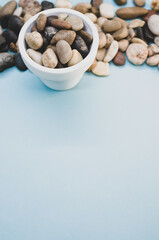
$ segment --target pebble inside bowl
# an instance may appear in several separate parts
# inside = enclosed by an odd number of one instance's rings
[[[43,83],[50,88],[56,90],[66,90],[72,88],[77,85],[83,76],[83,75],[92,64],[95,58],[98,48],[98,41],[99,43],[98,34],[96,28],[89,18],[81,13],[71,9],[59,8],[54,9],[46,10],[37,14],[27,21],[24,25],[20,32],[18,41],[19,45],[19,49],[23,60],[30,71],[40,78]],[[57,16],[60,14],[66,13],[70,16],[75,16],[80,17],[84,24],[84,30],[91,34],[93,38],[92,44],[91,44],[89,53],[82,61],[77,64],[73,66],[64,68],[56,69],[47,68],[43,66],[42,66],[35,62],[28,56],[27,51],[27,47],[25,39],[25,34],[31,32],[31,30],[37,18],[41,13],[44,13],[47,17],[52,16]]]

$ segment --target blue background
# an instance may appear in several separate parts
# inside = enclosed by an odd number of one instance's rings
[[[136,67],[128,63],[122,67],[111,66],[111,76],[100,78],[90,73],[86,73],[78,86],[71,90],[63,92],[52,91],[43,85],[38,78],[28,71],[23,73],[14,68],[8,70],[0,74],[0,240],[7,240],[88,240],[159,240],[159,234],[159,113],[158,109],[159,103],[159,73],[157,67],[153,68],[148,66]],[[8,1],[0,0],[1,5]]]

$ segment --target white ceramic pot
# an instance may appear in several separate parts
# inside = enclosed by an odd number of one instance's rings
[[[99,39],[98,37],[98,33],[95,26],[94,25],[88,17],[81,13],[71,9],[59,8],[56,8],[52,9],[46,10],[37,14],[31,18],[25,23],[20,32],[18,41],[20,53],[24,62],[30,71],[32,72],[40,78],[42,82],[50,88],[52,89],[59,90],[66,90],[72,88],[77,85],[85,72],[92,64],[95,58],[97,52]],[[51,16],[55,15],[56,16],[62,13],[66,13],[69,15],[73,15],[77,16],[81,18],[83,22],[85,27],[84,30],[85,30],[93,36],[93,41],[91,46],[90,51],[86,58],[82,61],[74,66],[61,69],[53,69],[47,68],[38,64],[31,59],[28,55],[26,51],[25,34],[32,31],[31,30],[32,26],[34,25],[35,21],[39,14],[40,14],[43,13],[47,15],[47,16]]]

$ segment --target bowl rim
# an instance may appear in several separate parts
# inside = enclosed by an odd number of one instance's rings
[[[29,62],[32,66],[33,67],[39,71],[45,73],[54,73],[58,74],[69,73],[73,71],[77,70],[84,67],[85,65],[89,64],[90,60],[94,55],[94,51],[97,51],[98,47],[99,39],[97,30],[94,24],[88,17],[81,13],[75,10],[64,8],[55,8],[43,11],[42,11],[38,13],[29,19],[23,26],[20,32],[18,40],[19,50],[22,57],[24,61],[28,63]],[[55,69],[48,68],[37,63],[31,59],[27,53],[24,43],[25,35],[27,30],[32,23],[37,19],[38,15],[43,14],[47,15],[48,16],[52,14],[54,15],[56,13],[60,13],[58,14],[65,13],[77,16],[81,18],[83,20],[88,24],[92,31],[93,39],[92,45],[89,53],[82,61],[75,65],[70,67],[65,68]]]

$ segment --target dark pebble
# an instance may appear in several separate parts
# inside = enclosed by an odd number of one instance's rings
[[[89,50],[84,40],[78,35],[77,35],[73,44],[73,48],[77,49],[81,54],[83,57],[84,58],[88,55],[89,51]]]
[[[47,26],[51,26],[52,24],[51,23],[53,19],[57,19],[57,16],[51,16],[47,18]]]
[[[7,15],[1,18],[0,20],[0,24],[4,30],[5,29],[8,28],[8,24],[9,18],[13,15],[8,14],[10,15]]]
[[[153,10],[148,10],[148,13],[141,18],[145,21],[149,21],[148,20],[150,17],[151,16],[155,14],[157,14],[157,12]]]
[[[143,40],[145,40],[144,33],[143,32],[143,28],[141,27],[137,27],[137,37]]]
[[[92,35],[87,32],[83,30],[80,30],[78,33],[86,43],[88,46],[92,43],[93,39]]]
[[[15,65],[14,55],[10,53],[6,52],[2,53],[0,53],[0,72],[4,71],[6,69],[11,67]]]
[[[54,8],[54,4],[52,2],[46,1],[42,1],[41,6],[42,6],[42,10],[45,10]]]
[[[3,37],[4,36],[8,44],[11,42],[16,43],[18,38],[17,37],[16,35],[12,30],[8,29],[9,30],[5,30],[3,33]]]
[[[5,52],[7,52],[9,48],[8,44],[6,43],[4,44],[0,47],[0,53]]]
[[[23,21],[17,16],[12,15],[9,19],[8,24],[8,28],[12,30],[17,34],[19,33],[23,25]]]
[[[26,71],[27,69],[26,65],[25,65],[21,56],[20,53],[16,53],[18,54],[15,54],[15,66],[21,71]]]
[[[154,34],[150,31],[147,25],[147,23],[146,23],[143,28],[144,34],[144,35],[145,40],[149,43],[149,42],[153,42],[154,38]]]
[[[49,26],[45,28],[44,33],[45,38],[50,42],[52,38],[58,31],[59,30],[54,27],[50,26]]]
[[[91,0],[91,2],[92,6],[98,9],[99,7],[103,2],[103,0]]]
[[[1,47],[1,46],[5,44],[6,42],[6,40],[4,36],[0,35],[0,49]]]

